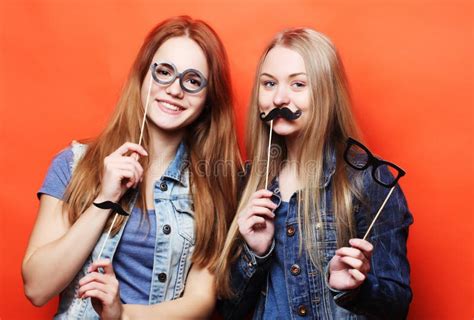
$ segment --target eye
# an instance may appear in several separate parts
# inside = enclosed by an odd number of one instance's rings
[[[194,86],[198,86],[197,87],[201,85],[201,83],[200,79],[192,78],[187,79],[185,80],[190,84]]]
[[[166,70],[160,69],[162,70],[157,70],[157,73],[160,75],[166,76],[170,75],[170,72]]]
[[[292,82],[292,86],[297,89],[301,89],[305,87],[306,87],[306,83],[301,81],[297,81],[293,83]]]
[[[276,82],[275,81],[267,80],[265,81],[263,81],[262,84],[264,87],[271,88],[275,86],[276,86]]]

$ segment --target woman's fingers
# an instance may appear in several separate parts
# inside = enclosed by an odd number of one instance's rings
[[[349,247],[343,247],[337,250],[336,249],[336,254],[340,255],[341,256],[348,256],[361,260],[368,260],[361,250],[355,248]]]
[[[95,261],[89,266],[88,271],[88,272],[92,272],[97,271],[101,267],[104,272],[104,274],[108,274],[115,275],[114,273],[112,264],[110,260],[108,259],[101,259]]]
[[[107,275],[105,275],[99,272],[92,272],[82,278],[79,282],[79,286],[83,286],[87,284],[88,283],[93,282],[104,283],[104,284],[108,282]]]
[[[361,260],[347,256],[343,256],[342,258],[341,256],[341,261],[352,268],[360,270],[363,266],[364,263]]]
[[[365,256],[361,259],[348,255],[342,255],[341,253],[343,248],[338,250],[337,255],[340,256],[340,261],[342,262],[351,268],[356,269],[360,271],[365,274],[367,274],[370,270],[370,261],[365,258]],[[349,248],[344,248],[345,249],[351,249]]]
[[[361,250],[365,257],[369,260],[370,260],[374,247],[373,249],[373,245],[369,242],[365,240],[356,238],[354,238],[349,240],[350,245],[354,248]]]
[[[250,199],[248,204],[246,208],[239,215],[239,220],[245,220],[255,215],[261,215],[265,216],[269,218],[274,218],[273,210],[276,210],[277,205],[273,203],[269,198],[274,194],[267,190],[262,189],[255,192]]]
[[[122,157],[116,158],[107,159],[105,165],[106,173],[110,174],[114,176],[121,181],[126,178],[130,181],[127,181],[126,186],[128,188],[135,186],[142,180],[143,169],[139,162],[134,159],[130,157]]]
[[[247,219],[247,220],[243,225],[242,223],[242,227],[240,231],[243,233],[248,233],[257,227],[265,224],[265,218],[258,216],[252,216],[251,218]]]
[[[141,146],[137,144],[129,142],[126,142],[111,154],[123,156],[124,155],[128,152],[131,151],[133,151],[143,156],[148,156],[148,154],[145,149]]]
[[[92,282],[88,282],[80,286],[77,293],[78,297],[82,297],[83,296],[85,292],[92,290],[98,290],[103,292],[106,293],[108,292],[107,288],[107,284],[96,281],[90,281]]]
[[[89,291],[100,291],[113,296],[117,293],[118,289],[118,280],[116,279],[112,264],[109,259],[104,259],[93,262],[88,270],[89,274],[88,274],[79,281],[78,297],[84,296]],[[100,269],[104,273],[98,272]]]
[[[349,274],[356,280],[359,282],[363,282],[366,278],[365,274],[356,269],[348,269]]]
[[[265,189],[261,189],[252,194],[252,195],[249,200],[249,202],[250,202],[255,199],[262,198],[269,198],[274,194],[270,191]]]
[[[275,210],[277,207],[278,206],[274,203],[268,198],[258,198],[260,199],[255,199],[250,202],[251,205],[253,206],[257,206],[266,207],[272,210]]]

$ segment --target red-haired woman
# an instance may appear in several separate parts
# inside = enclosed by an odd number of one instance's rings
[[[60,293],[60,303],[55,319],[118,318],[122,316],[130,318],[193,317],[206,317],[213,311],[215,292],[213,272],[224,242],[231,213],[236,211],[236,182],[240,161],[234,128],[233,110],[228,62],[224,48],[216,33],[206,23],[186,17],[177,17],[162,22],[149,33],[137,56],[110,122],[98,138],[86,144],[75,143],[56,156],[38,193],[40,201],[39,212],[22,265],[25,292],[34,305],[41,306]],[[108,238],[107,231],[114,217],[113,210],[100,208],[111,201],[132,214],[118,218]],[[142,145],[137,144],[147,103],[148,109]],[[216,168],[227,172],[216,172]]]

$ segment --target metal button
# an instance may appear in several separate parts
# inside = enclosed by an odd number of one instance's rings
[[[292,237],[295,233],[295,227],[293,226],[288,226],[286,232],[287,232],[287,236]]]
[[[298,308],[298,314],[301,316],[306,316],[307,314],[307,309],[305,305],[300,305]]]
[[[158,276],[158,280],[161,282],[165,282],[167,278],[166,274],[164,273],[160,273]]]
[[[163,227],[163,233],[167,235],[171,233],[171,226],[167,224],[166,223]]]
[[[160,185],[160,190],[163,191],[167,191],[168,188],[166,182],[161,182]]]
[[[317,223],[316,224],[316,228],[319,230],[321,227],[321,223],[319,222]]]
[[[290,269],[291,274],[295,276],[299,275],[301,273],[301,269],[300,269],[299,265],[295,264],[293,264]]]

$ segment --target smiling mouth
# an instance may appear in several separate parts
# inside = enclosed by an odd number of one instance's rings
[[[168,110],[172,112],[179,112],[184,110],[186,109],[178,105],[173,104],[168,102],[157,100],[157,101],[161,107],[162,106],[165,110]]]

